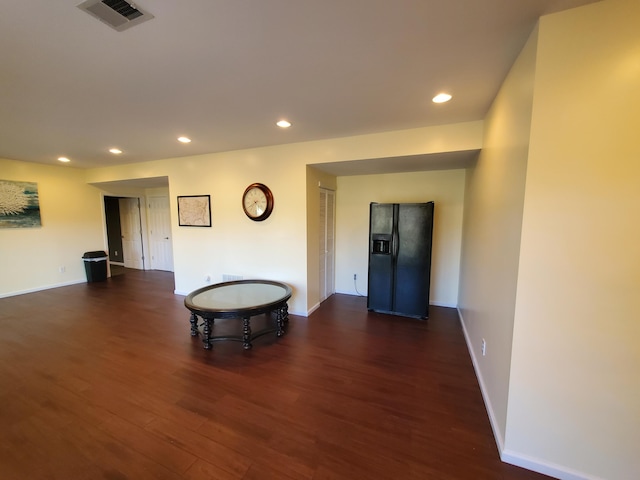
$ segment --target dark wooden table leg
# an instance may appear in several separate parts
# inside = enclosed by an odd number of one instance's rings
[[[198,318],[195,313],[192,313],[190,318],[191,330],[191,336],[197,336],[198,334]]]
[[[212,343],[210,339],[211,337],[211,331],[213,320],[211,319],[203,318],[204,322],[204,327],[203,331],[204,335],[203,341],[205,350],[206,349],[211,349],[212,347]]]
[[[245,350],[250,349],[252,348],[251,339],[251,334],[250,319],[249,317],[245,317],[244,319],[243,317],[243,347]]]
[[[280,337],[284,335],[284,311],[284,307],[282,307],[277,309],[276,314],[276,333],[277,337]]]

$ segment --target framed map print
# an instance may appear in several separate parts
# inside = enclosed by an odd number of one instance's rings
[[[211,227],[210,195],[195,195],[191,196],[178,196],[178,210],[179,226]]]

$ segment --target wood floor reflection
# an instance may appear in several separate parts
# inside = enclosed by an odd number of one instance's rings
[[[315,479],[502,479],[533,480],[547,477],[501,463],[455,309],[433,307],[428,322],[367,312],[365,298],[335,294],[308,318],[290,315],[288,332],[282,339],[269,335],[255,340],[253,349],[246,352],[238,342],[216,342],[212,351],[204,351],[200,339],[189,336],[189,316],[181,297],[174,295],[173,275],[164,271],[127,271],[126,275],[115,276],[104,282],[74,285],[0,300],[0,478],[5,479]]]

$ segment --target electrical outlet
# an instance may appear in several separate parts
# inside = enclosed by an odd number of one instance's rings
[[[484,338],[482,340],[482,356],[485,356],[486,354],[486,342]]]
[[[59,273],[65,273],[66,269],[66,267],[64,266],[60,266],[59,269]]]
[[[354,281],[357,280],[357,274],[354,273],[353,277]]]

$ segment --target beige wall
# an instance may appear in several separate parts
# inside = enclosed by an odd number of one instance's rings
[[[476,167],[469,171],[465,202],[464,236],[459,305],[467,338],[503,460],[563,479],[635,479],[640,469],[640,380],[640,324],[635,320],[640,274],[640,228],[635,220],[640,212],[640,144],[637,139],[640,128],[640,45],[640,3],[635,0],[609,0],[544,17],[502,87],[485,121],[485,144]],[[487,342],[486,357],[481,354],[482,338]]]
[[[6,180],[36,182],[38,187],[42,226],[35,228],[0,228],[0,262],[2,273],[0,277],[0,297],[87,281],[82,256],[85,251],[102,250],[106,248],[104,233],[104,208],[99,190],[86,184],[84,171],[66,167],[50,166],[0,159],[0,179]]]
[[[557,465],[584,478],[636,479],[640,471],[640,332],[638,304],[640,285],[640,86],[640,3],[636,0],[609,0],[581,8],[545,17],[541,21],[523,222],[506,435],[506,454],[552,466]]]
[[[640,69],[639,2],[635,0],[606,0],[588,6],[545,17],[507,78],[486,119],[485,147],[476,166],[467,176],[459,304],[467,338],[504,460],[566,479],[632,479],[640,469],[640,381],[640,323],[635,320],[640,277],[640,187]],[[101,192],[88,183],[163,176],[169,179],[177,291],[185,292],[204,284],[207,273],[217,282],[224,273],[282,279],[294,286],[292,313],[305,314],[317,301],[316,242],[312,241],[314,204],[308,187],[315,179],[306,164],[478,149],[482,146],[483,121],[461,124],[167,160],[83,171],[71,168],[0,160],[0,179],[38,182],[43,225],[40,229],[0,229],[0,296],[84,281],[83,251],[106,248]],[[387,200],[383,195],[361,201],[348,196],[377,188],[395,198],[412,176],[401,189],[390,191],[384,176],[338,178],[338,288],[350,289],[353,272],[366,279],[366,240],[359,240],[366,228],[351,229],[351,220],[367,218],[366,202]],[[213,228],[207,229],[177,227],[176,195],[212,194]],[[245,218],[240,205],[241,191],[256,180],[268,184],[274,192],[276,205],[271,219],[258,225]],[[430,172],[415,193],[429,183],[432,175],[461,175],[452,185],[462,184],[464,176],[454,171]],[[485,337],[488,353],[482,358],[478,346]],[[439,293],[437,302],[451,302]],[[436,221],[441,216],[436,198]]]
[[[464,210],[464,227],[459,308],[468,344],[481,386],[498,445],[503,448],[506,423],[516,286],[519,259],[520,239],[533,95],[533,83],[536,52],[537,32],[534,32],[509,73],[485,120],[484,146],[476,165],[468,170]],[[486,356],[481,353],[483,338],[486,343]]]
[[[211,277],[211,283],[221,282],[224,274],[237,275],[246,278],[266,278],[285,281],[292,286],[294,292],[289,311],[294,314],[306,314],[306,197],[305,166],[296,154],[282,155],[278,148],[258,149],[180,158],[88,171],[90,182],[101,182],[121,179],[165,176],[169,177],[169,185],[176,293],[185,294],[207,284],[206,277]],[[181,195],[211,195],[212,228],[178,227],[176,197]],[[264,222],[253,222],[246,217],[242,209],[241,196],[247,186],[255,182],[265,183],[272,191],[275,199],[273,214]]]
[[[434,202],[434,225],[430,300],[431,304],[456,307],[457,303],[465,177],[465,169],[374,175],[348,176],[338,177],[338,189],[336,199],[336,290],[343,293],[356,294],[352,275],[357,274],[357,289],[360,294],[367,295],[369,208],[371,202],[387,203]]]
[[[82,253],[88,250],[106,249],[103,195],[146,196],[145,190],[120,187],[103,183],[140,178],[167,177],[170,197],[176,293],[184,294],[205,284],[208,275],[212,282],[221,281],[224,274],[238,275],[248,278],[269,278],[286,281],[295,290],[290,306],[291,313],[305,315],[319,302],[317,256],[317,200],[308,186],[318,181],[335,182],[331,177],[319,172],[308,174],[307,165],[346,160],[479,149],[481,145],[482,121],[313,142],[162,160],[82,171],[64,166],[49,166],[2,160],[2,179],[33,181],[39,183],[43,220],[42,229],[0,230],[1,254],[6,257],[7,270],[0,284],[0,296],[85,281]],[[212,228],[177,227],[176,196],[210,194],[212,199]],[[245,217],[241,205],[241,195],[247,185],[256,182],[266,183],[275,195],[275,208],[270,218],[263,222],[252,222]],[[64,276],[58,272],[60,266],[67,268]]]
[[[163,160],[122,166],[94,169],[87,172],[87,181],[95,183],[137,178],[168,176],[171,201],[176,292],[184,294],[205,284],[205,277],[210,274],[213,282],[221,281],[223,274],[239,275],[248,278],[268,278],[285,281],[293,287],[294,292],[290,306],[290,313],[305,315],[319,303],[317,260],[318,256],[316,199],[309,187],[317,188],[317,181],[331,181],[306,165],[367,158],[375,154],[381,157],[480,149],[482,140],[482,121],[461,124],[295,144]],[[212,199],[213,228],[177,227],[176,195],[210,194]],[[266,183],[272,190],[276,200],[272,216],[264,222],[252,222],[243,215],[240,199],[246,186],[254,182]]]

